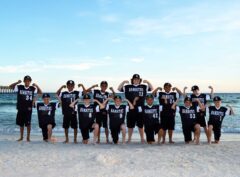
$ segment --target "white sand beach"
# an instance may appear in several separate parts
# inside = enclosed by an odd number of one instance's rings
[[[223,134],[221,144],[217,145],[208,145],[203,141],[201,145],[184,145],[182,134],[179,133],[174,135],[176,143],[173,145],[168,144],[164,145],[143,145],[138,143],[136,134],[133,144],[127,145],[110,145],[103,144],[97,145],[69,144],[62,144],[64,137],[58,137],[58,143],[54,144],[46,143],[42,142],[40,136],[32,136],[32,142],[16,142],[18,135],[0,135],[0,176],[3,177],[39,177],[94,177],[146,177],[167,176],[185,177],[189,176],[200,177],[218,177],[222,176],[231,177],[240,177],[240,154],[239,150],[240,144],[240,138],[239,134]]]

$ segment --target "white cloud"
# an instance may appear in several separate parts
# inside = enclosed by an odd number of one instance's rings
[[[65,70],[79,71],[88,70],[98,66],[104,66],[111,65],[111,62],[110,64],[109,59],[103,58],[101,61],[97,60],[93,60],[86,62],[71,62],[71,64],[63,63],[65,62],[59,63],[39,62],[32,62],[34,61],[25,62],[24,64],[14,65],[0,66],[0,73],[26,73],[26,71],[29,73],[36,72],[40,72],[48,70],[62,70],[67,71]]]
[[[133,58],[129,59],[132,60],[130,61],[136,63],[140,63],[144,62],[145,59],[140,57],[135,57],[137,58]]]
[[[114,23],[118,21],[118,17],[115,15],[105,15],[101,17],[101,20],[105,22],[112,23]]]
[[[214,9],[204,6],[197,7],[199,6],[182,9],[176,10],[170,13],[166,16],[158,18],[149,18],[141,17],[130,20],[127,24],[127,29],[126,27],[125,33],[132,35],[148,35],[155,34],[166,37],[171,37],[185,35],[193,35],[198,33],[227,31],[238,30],[240,29],[240,12],[237,7],[227,8],[222,11],[224,9],[217,9],[219,8]]]

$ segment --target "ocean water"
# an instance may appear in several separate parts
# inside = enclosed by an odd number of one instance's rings
[[[19,128],[16,124],[16,112],[17,114],[16,105],[16,94],[12,93],[8,93],[10,94],[0,94],[0,134],[15,134],[19,132]],[[223,100],[223,104],[222,105],[224,106],[228,104],[232,106],[234,110],[235,114],[234,116],[226,116],[223,122],[222,131],[222,132],[233,133],[240,133],[240,93],[223,93],[219,94],[214,94],[220,96],[221,96]],[[54,134],[61,135],[65,134],[62,127],[62,123],[63,117],[61,113],[61,108],[56,111],[56,124],[57,124],[54,130]],[[32,121],[32,134],[41,134],[41,130],[38,126],[38,122],[36,109],[33,110]],[[176,129],[177,133],[182,131],[181,127],[181,123],[179,115],[177,115],[176,118]],[[52,100],[53,101],[57,101],[54,94],[51,94]],[[211,101],[210,104],[214,104]],[[206,117],[206,120],[208,120],[208,117]],[[157,104],[157,102],[159,101],[155,100]],[[41,101],[40,98],[39,101]]]

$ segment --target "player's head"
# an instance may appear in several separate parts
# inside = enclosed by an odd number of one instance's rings
[[[171,91],[172,85],[171,84],[167,82],[167,83],[164,84],[164,88],[163,86],[165,92],[169,93]]]
[[[66,84],[67,86],[68,91],[73,91],[73,90],[75,86],[75,84],[73,80],[68,80]]]
[[[185,97],[184,101],[184,105],[187,107],[191,107],[192,106],[192,102],[190,97]]]
[[[131,84],[136,85],[137,85],[141,84],[142,80],[139,74],[134,74],[131,80]]]
[[[44,93],[42,96],[42,97],[44,104],[49,104],[50,100],[50,95],[48,93]]]
[[[154,101],[154,96],[152,94],[148,94],[146,97],[146,103],[149,105],[153,105]]]
[[[108,82],[106,81],[102,81],[100,84],[101,91],[105,91],[104,92],[107,90],[108,86]]]
[[[91,101],[91,96],[89,94],[85,94],[84,96],[83,94],[83,101],[85,105],[89,105]]]
[[[28,74],[27,76],[25,76],[23,80],[26,87],[29,87],[31,83],[32,79]]]
[[[114,97],[114,101],[116,106],[120,106],[122,102],[122,97],[119,95],[115,95]]]
[[[194,92],[192,93],[196,95],[199,94],[200,89],[199,88],[197,85],[193,85],[195,86],[192,86],[191,91]]]
[[[214,103],[216,107],[220,107],[222,102],[222,100],[219,96],[215,96],[213,99]]]

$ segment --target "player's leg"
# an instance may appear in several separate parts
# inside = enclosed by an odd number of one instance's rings
[[[16,141],[22,141],[24,137],[23,138],[24,134],[24,122],[22,113],[19,111],[18,112],[16,118],[16,124],[19,125],[20,129],[20,138]]]
[[[198,124],[197,123],[194,127],[194,136],[196,139],[196,144],[198,145],[200,142],[200,125]]]
[[[123,124],[121,125],[122,137],[122,143],[125,144],[126,142],[126,128],[125,124]]]
[[[96,123],[95,122],[92,126],[93,130],[94,128],[93,132],[94,136],[93,141],[94,144],[98,142],[97,141],[99,133],[99,125]]]
[[[48,141],[50,142],[52,139],[52,125],[50,124],[47,125],[48,135]]]
[[[211,144],[212,134],[213,129],[213,125],[209,125],[208,128],[208,143]]]
[[[68,135],[70,124],[70,119],[68,115],[64,115],[63,118],[63,125],[65,136],[65,140],[66,141],[62,142],[66,144],[69,143],[69,133]]]
[[[76,114],[72,114],[70,119],[71,123],[71,128],[74,129],[74,143],[77,144],[77,140],[78,126],[77,115]]]

